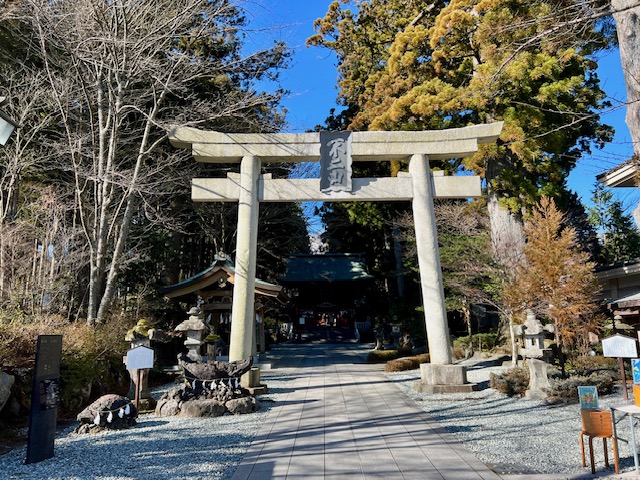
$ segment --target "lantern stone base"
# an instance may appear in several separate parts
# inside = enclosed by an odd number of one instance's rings
[[[251,367],[251,369],[241,377],[241,386],[249,391],[253,396],[257,395],[266,394],[268,391],[267,385],[260,383],[260,367]]]
[[[474,383],[468,383],[466,375],[466,367],[459,365],[435,365],[426,363],[420,365],[421,380],[414,382],[413,387],[417,392],[430,394],[439,393],[455,393],[470,392],[478,389],[478,385]]]

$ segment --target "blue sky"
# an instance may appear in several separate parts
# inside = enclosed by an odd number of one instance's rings
[[[294,51],[291,68],[282,74],[282,86],[292,93],[283,102],[288,111],[286,132],[304,132],[323,122],[336,102],[337,91],[336,84],[337,75],[335,57],[325,49],[305,47],[305,40],[314,33],[313,20],[324,16],[331,1],[327,0],[252,0],[243,5],[249,10],[250,30],[248,38],[258,46],[263,46],[275,40],[282,40]],[[593,154],[581,159],[568,180],[569,187],[578,193],[584,203],[588,204],[597,175],[630,158],[633,152],[629,132],[624,120],[626,110],[622,107],[602,116],[603,121],[616,129],[615,139],[602,150],[594,150]],[[618,52],[614,51],[600,56],[598,71],[603,87],[614,104],[618,105],[626,99]],[[639,189],[615,189],[617,197],[629,211],[634,208],[640,198]]]

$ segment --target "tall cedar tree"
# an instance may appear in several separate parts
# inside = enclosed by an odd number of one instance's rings
[[[525,226],[527,242],[524,248],[524,261],[517,266],[513,280],[507,285],[503,293],[503,301],[514,313],[524,315],[525,309],[530,309],[539,315],[547,318],[554,324],[556,341],[560,352],[564,354],[575,348],[588,345],[588,333],[598,329],[596,300],[599,288],[594,271],[595,263],[589,260],[589,255],[578,248],[575,228],[565,226],[565,216],[556,206],[554,200],[543,196],[539,205],[533,211]]]
[[[317,34],[308,40],[310,44],[323,46],[336,52],[339,63],[339,97],[352,115],[348,127],[355,130],[411,130],[438,129],[504,120],[505,124],[500,144],[483,146],[477,154],[462,161],[463,166],[487,179],[493,245],[504,263],[516,262],[523,245],[520,215],[543,195],[558,197],[563,193],[567,176],[583,152],[588,152],[594,142],[598,147],[610,138],[611,130],[600,123],[598,111],[603,105],[604,92],[600,89],[594,63],[588,56],[607,41],[591,24],[584,28],[581,35],[537,37],[537,32],[554,22],[552,2],[515,0],[454,0],[449,2],[374,0],[352,2],[343,0],[331,4],[325,17],[316,22]],[[453,172],[462,163],[458,161],[446,168]],[[341,4],[355,5],[356,9],[341,8]]]

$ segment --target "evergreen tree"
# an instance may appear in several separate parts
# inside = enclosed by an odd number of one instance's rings
[[[600,233],[601,247],[598,262],[603,265],[607,265],[635,260],[640,258],[640,232],[636,226],[634,221],[630,215],[625,214],[621,202],[613,199],[613,193],[597,181],[592,194],[593,207],[589,207],[589,219],[592,224]]]
[[[315,24],[318,32],[308,43],[324,46],[336,52],[339,62],[340,99],[352,115],[349,128],[358,130],[409,130],[438,129],[504,120],[505,124],[500,144],[483,146],[476,155],[463,160],[464,167],[482,175],[487,181],[493,245],[503,262],[515,262],[522,249],[521,214],[543,195],[558,197],[562,194],[566,177],[582,153],[588,152],[594,142],[598,147],[610,138],[611,130],[600,123],[598,112],[604,99],[590,54],[608,40],[592,24],[585,27],[580,35],[539,37],[540,22],[553,24],[553,2],[459,0],[445,2],[372,0],[355,2],[356,9],[341,8],[340,4],[353,5],[347,0],[332,3],[326,16]],[[454,171],[461,165],[459,161],[443,168]]]

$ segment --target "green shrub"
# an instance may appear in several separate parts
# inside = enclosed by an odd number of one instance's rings
[[[391,360],[397,359],[406,356],[411,355],[411,350],[374,350],[368,353],[367,359],[367,363],[385,363]]]
[[[430,354],[421,354],[414,356],[408,357],[404,357],[392,360],[386,363],[384,371],[387,372],[395,372],[418,369],[420,364],[429,362],[430,358]]]
[[[529,372],[528,368],[517,367],[508,370],[502,374],[490,374],[490,387],[495,389],[509,396],[523,396],[529,384]]]

